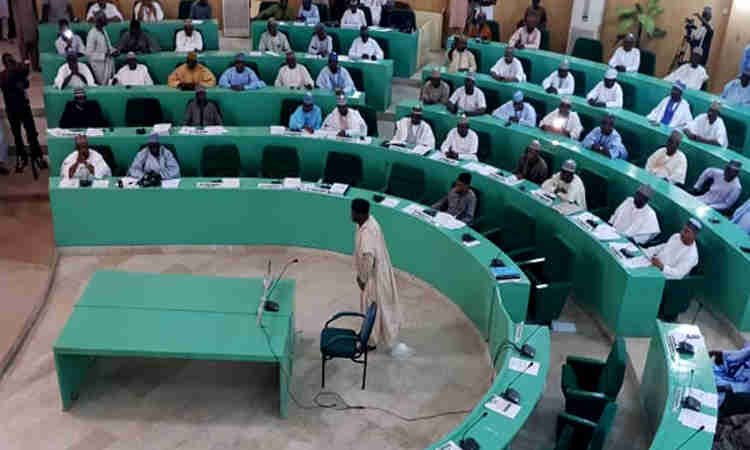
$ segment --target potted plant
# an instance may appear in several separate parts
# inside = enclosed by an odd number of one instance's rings
[[[617,39],[618,43],[628,33],[632,32],[636,38],[636,47],[640,47],[641,41],[644,37],[651,39],[665,37],[666,31],[656,26],[656,19],[664,12],[664,8],[660,4],[660,0],[647,0],[644,5],[637,1],[633,7],[618,8],[617,13],[619,23]]]

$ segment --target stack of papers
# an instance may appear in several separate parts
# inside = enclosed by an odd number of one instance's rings
[[[512,419],[516,417],[521,408],[520,406],[509,402],[497,395],[494,395],[491,400],[487,402],[484,406],[488,409],[502,415]]]
[[[580,214],[570,217],[574,222],[582,228],[588,231],[592,231],[596,228],[593,226],[588,222],[594,222],[598,226],[601,220],[588,211],[585,211]]]
[[[155,124],[152,129],[151,134],[155,133],[159,135],[164,136],[169,135],[172,125],[171,123],[162,123],[158,124]]]
[[[511,174],[512,175],[505,176],[500,172],[496,172],[496,173],[489,175],[506,185],[511,186],[515,186],[520,184],[524,181],[522,179],[518,179],[515,175]]]
[[[341,196],[345,195],[348,189],[349,189],[349,185],[347,184],[339,183],[335,183],[330,187],[329,192],[333,195],[337,195]]]
[[[72,179],[68,178],[64,178],[60,180],[58,187],[61,188],[78,188],[79,186],[79,180],[75,178]]]
[[[704,431],[710,433],[714,433],[716,428],[717,420],[716,416],[714,416],[691,410],[686,408],[682,408],[678,418],[681,424],[692,429],[698,429],[704,426]]]
[[[434,219],[434,223],[439,226],[451,230],[456,230],[462,228],[467,225],[463,222],[458,220],[451,215],[443,212],[438,212]]]
[[[524,375],[537,376],[539,372],[540,368],[540,364],[535,361],[526,360],[519,358],[515,357],[511,357],[508,365],[509,369],[514,371],[523,373]]]
[[[100,179],[96,180],[93,180],[91,188],[95,188],[100,189],[105,189],[109,187],[109,180],[105,179]]]
[[[531,194],[540,201],[545,204],[550,205],[555,201],[556,197],[555,195],[544,190],[540,188],[532,191],[531,190]]]
[[[559,212],[559,213],[563,215],[568,216],[581,212],[582,208],[578,205],[574,203],[562,202],[552,206],[552,208]]]
[[[475,161],[467,164],[462,167],[465,169],[474,172],[478,173],[485,176],[490,176],[498,172],[495,167],[491,166]]]
[[[620,234],[619,234],[615,228],[608,224],[603,222],[598,225],[593,231],[593,234],[598,240],[603,241],[616,240],[621,238]]]
[[[428,158],[438,161],[439,161],[455,166],[459,165],[459,161],[455,160],[445,157],[443,153],[438,151],[434,153]]]
[[[302,183],[301,178],[284,178],[282,182],[282,185],[284,189],[294,190],[298,190],[302,188]]]
[[[397,206],[399,204],[400,200],[396,198],[391,197],[387,197],[382,201],[379,204],[386,207],[393,208]]]
[[[271,126],[270,127],[270,134],[273,135],[282,135],[286,132],[286,128],[283,126],[277,126],[273,125]]]
[[[88,137],[99,137],[104,136],[104,130],[100,128],[87,128],[84,134]]]

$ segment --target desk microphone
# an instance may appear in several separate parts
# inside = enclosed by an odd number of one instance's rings
[[[482,420],[489,414],[485,411],[464,431],[459,441],[459,445],[462,450],[479,450],[480,447],[476,440],[470,437],[466,439],[466,435]]]
[[[299,262],[299,258],[294,258],[285,265],[279,275],[272,283],[265,296],[264,307],[265,311],[275,312],[279,311],[280,308],[278,303],[270,300],[271,295],[279,283],[285,273],[290,266]],[[270,260],[269,262],[269,274],[270,272]]]
[[[687,388],[685,392],[687,395],[684,396],[681,402],[681,407],[683,407],[690,410],[699,412],[701,409],[701,402],[690,394],[692,387],[694,376],[694,369],[691,369],[690,377],[690,381]]]
[[[521,400],[521,396],[519,392],[512,388],[513,384],[523,375],[534,365],[534,361],[530,361],[526,368],[515,377],[508,385],[505,390],[501,395],[501,399],[502,398],[509,402],[514,404],[519,405]]]
[[[677,447],[676,446],[675,450],[679,450],[682,449],[684,445],[685,445],[692,439],[706,428],[705,425],[702,425],[697,429],[686,439]]]

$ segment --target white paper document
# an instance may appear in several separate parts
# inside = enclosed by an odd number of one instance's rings
[[[302,183],[301,178],[295,178],[287,177],[289,178],[284,178],[283,181],[282,185],[284,189],[294,190],[298,190],[302,187]]]
[[[161,187],[165,189],[175,189],[179,187],[180,183],[180,179],[168,179],[166,180],[162,180],[162,182]]]
[[[131,177],[126,177],[128,176],[120,178],[120,182],[122,183],[123,188],[128,189],[135,189],[139,188],[138,184],[138,179]]]
[[[473,161],[463,166],[464,169],[470,171],[478,173],[482,175],[489,176],[497,172],[497,168],[483,164],[477,161]]]
[[[286,132],[286,128],[284,126],[280,126],[272,125],[269,131],[271,135],[282,135]]]
[[[78,179],[74,178],[64,178],[60,180],[58,187],[61,188],[78,188],[80,184]]]
[[[455,166],[459,165],[459,161],[448,158],[444,156],[444,154],[438,151],[429,156],[429,158],[434,160],[439,161]]]
[[[80,133],[74,130],[58,128],[50,128],[47,133],[55,137],[71,137],[75,136]]]
[[[400,200],[396,198],[390,197],[386,197],[381,203],[380,201],[380,205],[387,207],[392,208],[396,207],[399,204]]]
[[[484,406],[488,409],[495,412],[512,419],[516,417],[521,408],[520,405],[517,405],[510,402],[497,395],[494,395],[491,400],[487,402]]]
[[[559,212],[561,214],[567,216],[573,215],[578,213],[582,211],[582,209],[578,204],[566,202],[562,202],[552,206],[552,208]]]
[[[100,179],[98,180],[93,180],[92,184],[92,188],[103,189],[105,189],[109,187],[109,180],[105,179]]]
[[[542,188],[531,191],[531,194],[537,199],[543,203],[550,205],[555,201],[556,197],[555,195],[544,190]]]
[[[100,128],[87,128],[84,134],[88,137],[99,137],[104,136],[104,130]]]
[[[443,212],[438,212],[435,218],[435,223],[439,226],[451,230],[456,230],[462,228],[467,225],[465,223],[457,219],[451,215]]]
[[[469,242],[464,242],[464,246],[468,248],[474,247],[480,245],[480,241],[478,240],[474,240]]]
[[[580,214],[576,215],[572,217],[576,223],[582,226],[590,231],[594,228],[587,222],[592,221],[598,224],[602,221],[598,217],[587,211],[585,211]]]
[[[448,441],[448,442],[438,447],[437,450],[461,450],[461,448],[456,444],[452,441]]]
[[[222,126],[210,126],[203,128],[203,134],[210,135],[218,135],[227,133],[228,130]]]
[[[256,186],[260,189],[276,190],[280,190],[284,189],[283,185],[278,183],[260,183]]]
[[[706,348],[705,341],[703,337],[700,333],[687,333],[675,330],[669,333],[669,336],[673,339],[675,343],[686,341],[694,346],[694,348]]]
[[[509,361],[508,367],[512,370],[517,372],[521,372],[527,375],[537,376],[539,372],[540,366],[538,362],[526,360],[519,358],[515,357],[511,357]]]
[[[610,225],[606,223],[602,222],[594,229],[592,233],[598,240],[603,241],[616,240],[621,238],[621,237],[617,230]]]
[[[240,186],[240,179],[238,178],[223,178],[221,184],[222,184],[221,188],[239,188]]]
[[[330,193],[334,195],[338,195],[341,196],[345,195],[345,194],[349,188],[349,184],[338,183],[334,183],[330,188]]]
[[[685,396],[691,396],[695,398],[700,401],[703,406],[713,409],[718,409],[718,393],[710,393],[693,387],[685,391]]]
[[[704,413],[694,411],[686,408],[682,408],[678,420],[685,426],[694,429],[698,429],[704,426],[704,431],[710,433],[714,433],[716,428],[717,420],[716,416],[709,415]]]
[[[432,148],[422,145],[416,145],[411,149],[411,153],[413,153],[422,156],[429,152]]]
[[[512,174],[506,176],[499,172],[490,175],[491,177],[496,179],[506,185],[511,186],[515,186],[521,184],[524,180],[518,178]]]

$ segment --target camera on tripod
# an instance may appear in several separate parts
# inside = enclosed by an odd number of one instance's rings
[[[685,31],[685,37],[689,39],[693,32],[693,31],[697,29],[698,27],[695,23],[695,19],[691,17],[687,17],[686,19],[685,17],[685,23],[684,27]]]

